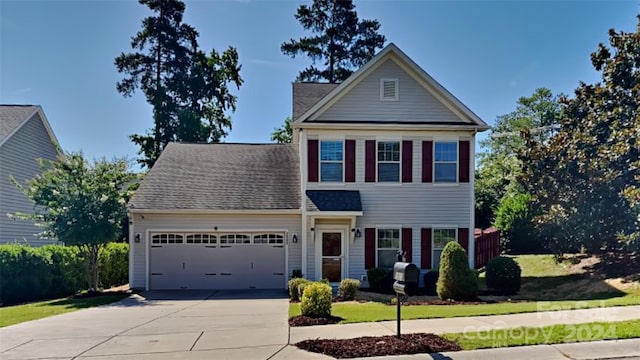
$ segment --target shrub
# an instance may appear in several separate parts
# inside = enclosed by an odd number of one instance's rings
[[[37,249],[43,252],[43,255],[48,257],[50,260],[51,285],[47,297],[58,297],[67,296],[88,287],[87,274],[88,270],[86,260],[81,256],[77,247],[56,245],[47,245]]]
[[[423,275],[425,293],[427,295],[437,295],[437,292],[436,287],[438,279],[439,273],[438,271],[430,271],[426,273]]]
[[[478,279],[476,274],[469,268],[468,261],[468,257],[461,245],[456,242],[449,242],[444,248],[441,256],[439,274],[437,285],[437,294],[442,299],[464,300],[476,298],[478,291]]]
[[[321,317],[328,317],[331,315],[332,297],[332,290],[331,286],[321,283],[311,283],[306,286],[303,293],[300,306],[302,315],[316,318]]]
[[[515,294],[520,290],[521,282],[521,269],[517,262],[511,258],[502,256],[498,256],[489,261],[486,267],[486,278],[487,286],[500,292],[507,295]]]
[[[501,230],[501,248],[508,253],[513,254],[531,254],[544,252],[543,246],[535,235],[532,219],[534,214],[531,210],[531,196],[527,194],[522,193],[503,197],[496,212],[495,227]]]
[[[300,295],[303,294],[299,291],[299,287],[302,285],[310,282],[309,280],[302,278],[294,278],[290,280],[289,280],[288,284],[289,292],[290,299],[293,301],[299,301],[300,299]]]
[[[305,289],[308,285],[315,283],[316,282],[311,281],[307,281],[298,285],[298,299],[301,300]]]
[[[101,287],[108,288],[125,284],[128,282],[129,268],[129,245],[126,243],[119,243],[113,242],[107,244],[101,251],[99,255],[100,283]]]
[[[356,295],[357,290],[359,289],[361,284],[359,280],[355,279],[343,279],[340,283],[338,291],[338,295],[345,300],[354,300]]]
[[[329,279],[325,278],[323,278],[319,280],[319,282],[327,285],[330,285],[330,283]]]

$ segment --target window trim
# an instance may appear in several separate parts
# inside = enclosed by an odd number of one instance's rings
[[[459,148],[459,139],[441,139],[435,140],[434,138],[433,143],[433,158],[431,166],[432,166],[432,172],[433,176],[432,180],[434,185],[443,185],[448,186],[455,185],[459,184],[459,163],[460,159]],[[454,143],[456,147],[455,175],[456,177],[455,181],[436,181],[436,163],[445,164],[450,164],[454,162],[450,161],[436,161],[436,143]]]
[[[380,267],[379,262],[378,256],[378,252],[380,249],[385,250],[390,250],[393,248],[379,248],[378,244],[379,236],[378,230],[398,230],[399,237],[398,238],[398,247],[396,250],[402,252],[402,225],[380,225],[375,227],[375,266],[376,268]]]
[[[382,138],[375,140],[375,163],[376,179],[376,183],[388,185],[393,185],[402,184],[402,139],[388,139]],[[399,153],[398,161],[379,161],[378,152],[378,143],[391,143],[393,142],[398,143]],[[398,163],[398,181],[380,181],[379,172],[379,163]]]
[[[399,101],[399,79],[397,78],[381,78],[380,81],[380,101]],[[395,97],[391,98],[392,97],[385,97],[384,94],[384,83],[387,82],[394,82],[395,88]]]
[[[324,138],[322,139],[318,139],[318,184],[341,184],[345,183],[345,138]],[[339,181],[322,181],[322,163],[338,163],[338,161],[328,160],[322,161],[322,142],[341,142],[342,146],[342,159],[340,162],[342,165],[342,179]]]
[[[435,268],[436,261],[434,254],[435,250],[440,250],[440,251],[444,250],[444,247],[440,248],[435,248],[435,234],[436,230],[454,230],[455,232],[454,238],[455,242],[459,242],[458,239],[458,233],[459,229],[458,225],[433,225],[431,231],[431,255],[430,253],[431,258],[432,270],[440,270]],[[438,259],[438,269],[440,264]]]

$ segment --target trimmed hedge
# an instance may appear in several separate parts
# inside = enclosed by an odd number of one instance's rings
[[[436,289],[439,298],[445,300],[451,299],[454,300],[468,300],[475,299],[478,293],[479,288],[477,275],[473,270],[469,268],[467,254],[463,247],[456,242],[449,242],[445,247],[441,255],[439,274]]]
[[[498,256],[489,261],[486,267],[486,278],[487,286],[500,292],[506,295],[516,294],[520,290],[521,282],[521,269],[518,263],[512,258],[502,256]]]
[[[78,248],[73,246],[51,245],[37,247],[15,244],[2,244],[0,248],[0,301],[3,305],[67,296],[87,288],[87,265]],[[128,244],[122,243],[109,243],[100,254],[100,268],[104,277],[102,283],[103,287],[126,284],[128,280]]]

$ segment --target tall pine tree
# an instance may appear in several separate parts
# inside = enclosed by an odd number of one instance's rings
[[[139,154],[143,155],[139,161],[143,166],[151,167],[169,142],[174,141],[207,142],[217,142],[227,134],[226,130],[231,128],[231,120],[227,114],[227,110],[235,111],[236,97],[229,92],[229,85],[234,83],[238,89],[242,83],[236,49],[230,47],[221,54],[213,50],[208,55],[200,49],[197,41],[199,34],[193,27],[182,22],[186,4],[178,0],[139,0],[140,4],[147,6],[156,15],[145,18],[142,22],[142,29],[132,38],[131,45],[135,52],[129,53],[122,53],[114,60],[118,71],[125,74],[125,78],[117,83],[117,90],[126,97],[130,96],[139,88],[153,107],[154,128],[145,134],[135,134],[130,136],[131,140],[140,147]]]
[[[386,40],[385,36],[379,34],[380,23],[376,20],[359,20],[352,0],[314,0],[312,6],[302,5],[297,9],[295,17],[302,25],[304,29],[312,32],[313,36],[300,38],[298,41],[293,39],[281,45],[281,52],[294,58],[299,54],[306,54],[314,63],[299,73],[296,81],[319,81],[324,80],[330,83],[340,83],[350,76],[352,72],[363,65],[375,55],[376,49],[382,48]],[[325,67],[319,68],[315,66],[318,61],[322,62]]]

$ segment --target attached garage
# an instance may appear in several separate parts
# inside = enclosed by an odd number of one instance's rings
[[[203,233],[193,232],[175,233],[162,232],[160,233],[150,233],[150,289],[155,290],[180,289],[270,289],[281,288],[285,280],[285,233]]]
[[[151,290],[274,289],[285,289],[293,271],[302,268],[301,244],[296,241],[302,230],[299,164],[296,146],[289,144],[194,144],[170,143],[142,181],[128,205],[130,224],[130,283],[132,288]]]

